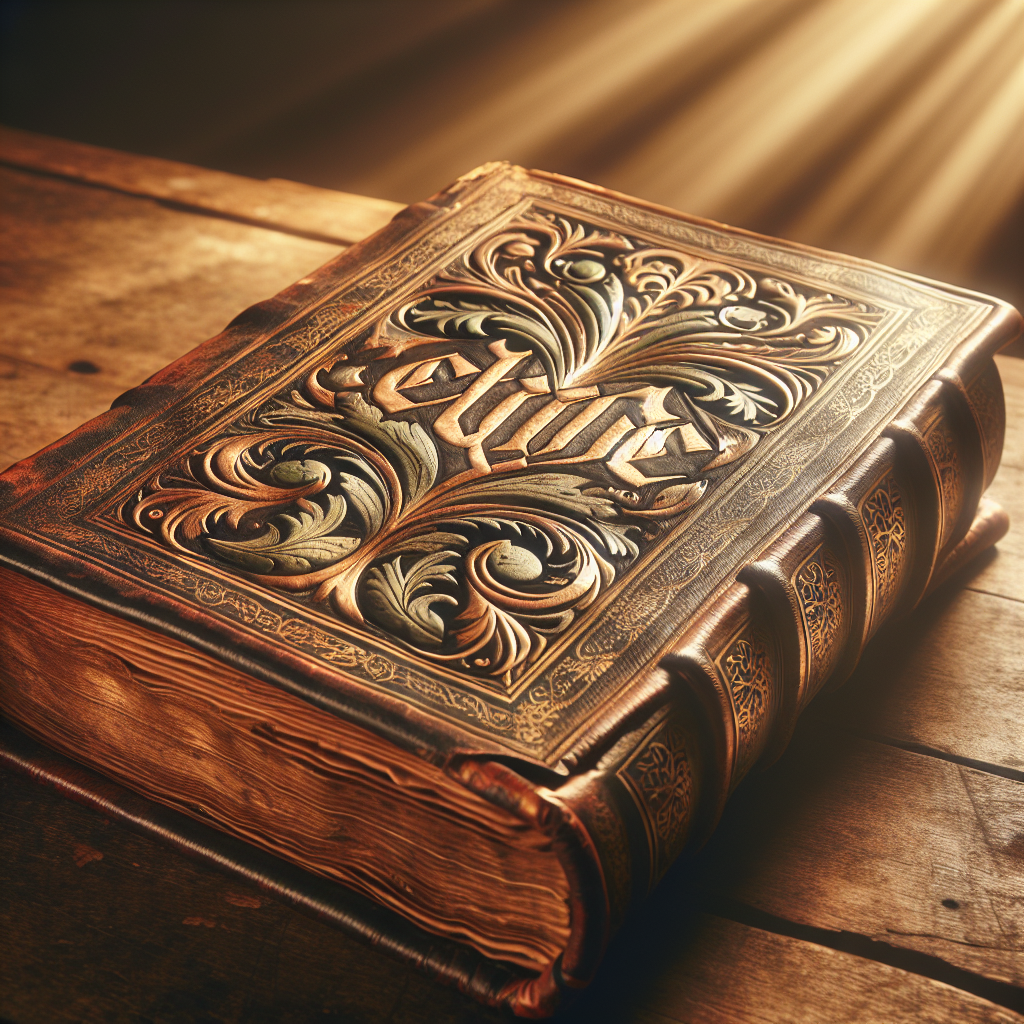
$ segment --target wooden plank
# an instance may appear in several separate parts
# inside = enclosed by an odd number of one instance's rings
[[[1024,461],[1024,443],[1012,452],[1008,447],[1004,455],[1005,460],[987,493],[1008,512],[1011,521],[1010,532],[996,545],[997,557],[979,560],[978,566],[960,577],[958,583],[973,590],[1001,596],[1017,601],[1024,601],[1024,468],[1013,465],[1014,461]]]
[[[1024,783],[1024,603],[961,588],[955,581],[935,594],[905,622],[893,624],[870,645],[856,671],[828,709],[832,720],[871,736],[1002,768]]]
[[[122,388],[133,386],[198,343],[215,334],[247,306],[271,296],[337,254],[339,247],[206,216],[171,210],[156,203],[71,182],[0,168],[0,192],[4,196],[0,244],[8,253],[18,253],[0,289],[0,300],[5,310],[2,353],[62,371],[79,359],[95,363],[106,378]]]
[[[767,1022],[842,1021],[846,1024],[875,1024],[879,1022],[1018,1022],[1023,1018],[986,1000],[937,981],[819,945],[708,915],[698,915],[658,934],[661,948],[640,936],[641,949],[628,959],[628,976],[619,964],[607,965],[620,976],[601,979],[570,1016],[570,1020],[640,1022],[650,1020],[687,1022],[691,1024],[763,1024]]]
[[[336,931],[267,898],[261,890],[192,863],[19,776],[0,773],[0,812],[6,825],[0,833],[0,876],[7,898],[0,910],[0,1015],[17,1022],[132,1022],[143,1019],[386,1021],[481,1022],[504,1019]],[[785,1021],[1021,1021],[1015,1014],[937,981],[821,946],[694,911],[685,887],[670,885],[617,940],[594,987],[561,1019],[565,1022],[654,1024]],[[59,904],[47,896],[60,891]]]
[[[1003,384],[1006,403],[1006,433],[1001,467],[1011,466],[1024,471],[1024,359],[1002,355],[995,358]]]
[[[143,157],[0,126],[0,163],[53,174],[134,195],[162,199],[196,211],[213,213],[258,226],[335,244],[356,242],[382,227],[403,208],[403,204],[277,179],[263,181],[151,157]]]
[[[735,794],[718,830],[702,857],[708,885],[725,896],[798,924],[858,935],[934,956],[960,968],[1002,982],[1024,986],[1024,844],[1024,784],[879,743],[841,736],[813,720],[804,722],[792,747],[778,764]]]

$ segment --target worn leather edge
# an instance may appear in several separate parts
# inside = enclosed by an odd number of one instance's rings
[[[367,274],[381,257],[429,230],[476,191],[487,186],[488,175],[511,173],[507,164],[482,167],[426,201],[404,208],[383,228],[272,297],[243,310],[220,332],[114,400],[110,410],[0,473],[0,518],[32,493],[67,474],[93,452],[118,442],[124,433],[159,415],[172,400],[198,387],[220,367],[240,359],[251,347],[303,315],[304,309]],[[331,684],[344,670],[290,658],[256,638],[247,647],[231,641],[192,606],[172,612],[149,601],[145,587],[117,580],[96,564],[83,568],[81,560],[37,536],[24,536],[0,524],[0,562],[84,601],[173,636],[336,715],[347,716],[394,743],[443,764],[454,751],[506,753],[501,744],[452,726],[436,729],[437,716],[396,696],[386,695],[346,677],[350,692],[342,700]]]
[[[428,934],[404,918],[337,883],[322,878],[139,795],[36,742],[5,721],[0,721],[0,764],[41,783],[141,835],[154,840],[195,861],[256,886],[299,911],[327,923],[489,1006],[505,1005],[512,994],[535,979],[524,970],[492,960],[459,943]]]

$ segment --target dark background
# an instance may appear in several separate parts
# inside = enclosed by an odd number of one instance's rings
[[[1024,304],[1024,80],[1024,10],[1019,0],[715,0],[647,0],[635,3],[606,0],[378,0],[354,2],[46,2],[3,3],[0,120],[14,127],[261,178],[278,177],[406,202],[426,197],[475,165],[499,157],[573,175],[690,212],[862,256],[984,290]]]

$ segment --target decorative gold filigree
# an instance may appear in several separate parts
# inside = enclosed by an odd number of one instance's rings
[[[939,418],[925,435],[924,439],[932,460],[933,469],[939,486],[940,516],[939,545],[944,548],[955,526],[963,499],[964,485],[959,454],[952,432],[944,418]]]
[[[602,790],[587,792],[582,800],[573,800],[571,804],[577,815],[581,817],[594,840],[605,871],[610,913],[613,924],[620,923],[628,910],[632,889],[631,854],[628,834],[620,813],[609,804],[607,790]]]
[[[156,475],[123,511],[127,519],[168,546],[251,575],[259,584],[329,606],[347,624],[381,631],[433,661],[476,675],[503,692],[665,532],[771,430],[791,416],[860,345],[879,313],[828,293],[805,294],[784,281],[639,241],[554,214],[532,211],[494,233],[371,327],[361,344],[351,344],[176,465]],[[341,322],[335,310],[315,318],[280,341],[298,350],[310,349]],[[534,701],[538,722],[561,705],[555,693]],[[209,397],[222,406],[232,393]]]
[[[220,365],[203,364],[203,383],[176,385],[153,402],[122,410],[116,443],[101,447],[84,463],[58,475],[36,496],[0,510],[1,525],[13,534],[40,533],[85,561],[146,586],[158,575],[168,606],[192,620],[197,584],[204,577],[225,584],[238,567],[214,558],[200,541],[161,554],[146,540],[126,536],[122,489],[166,466],[173,472],[184,447],[204,444],[216,424],[233,421],[274,393],[287,400],[294,389],[303,395],[307,370],[349,353],[352,365],[364,364],[357,347],[415,282],[435,280],[471,236],[477,238],[529,203],[616,225],[628,235],[650,239],[635,244],[704,253],[709,260],[746,267],[756,282],[768,277],[803,282],[794,289],[807,295],[836,291],[862,301],[881,314],[855,358],[825,380],[819,400],[788,425],[776,444],[770,424],[753,428],[761,440],[750,458],[711,472],[698,527],[684,515],[666,521],[660,535],[632,534],[641,551],[656,546],[642,562],[616,563],[615,592],[598,614],[558,635],[559,655],[518,668],[523,685],[510,696],[481,696],[481,679],[403,658],[390,634],[374,626],[355,627],[308,594],[293,594],[240,575],[225,602],[200,609],[214,623],[231,621],[230,634],[242,643],[267,641],[289,661],[341,656],[340,690],[352,679],[368,689],[402,695],[454,727],[484,734],[533,757],[555,760],[565,741],[666,641],[669,630],[697,612],[720,578],[770,542],[782,514],[827,486],[835,466],[850,464],[884,425],[889,413],[991,314],[991,305],[854,262],[671,216],[541,177],[503,171],[431,218],[430,230],[413,232],[338,275],[336,292],[323,296],[285,325],[262,315],[245,328],[248,349]],[[278,620],[321,626],[325,635],[364,651],[350,668],[345,647],[300,646],[278,631]],[[981,425],[1002,421],[998,376],[991,361],[984,380],[968,386],[974,404],[976,387],[999,405],[974,409]],[[152,556],[132,562],[106,551],[111,533]],[[988,476],[997,466],[1002,428],[984,430]],[[380,681],[363,667],[384,662],[393,667]],[[715,487],[720,473],[742,467],[728,487]],[[217,539],[241,539],[228,529],[213,528]],[[661,526],[656,517],[642,521],[641,530]],[[173,577],[174,568],[188,568],[188,579]],[[296,519],[298,509],[281,509]]]
[[[848,628],[844,605],[844,574],[840,564],[828,548],[820,546],[795,573],[794,580],[811,654],[809,685],[812,693],[822,685],[834,668],[842,649],[842,642]]]
[[[626,783],[644,819],[652,852],[651,885],[655,882],[669,865],[675,860],[685,843],[692,811],[693,779],[684,733],[667,717],[647,735],[630,759],[618,772],[619,777]]]
[[[907,537],[905,517],[900,491],[891,471],[884,474],[869,492],[861,504],[860,513],[870,543],[873,583],[872,621],[876,626],[894,605],[901,584],[906,552]]]
[[[968,387],[967,395],[977,422],[982,440],[985,469],[985,487],[989,484],[994,476],[1000,460],[1005,430],[1006,409],[1001,380],[995,363],[990,361],[985,369]]]

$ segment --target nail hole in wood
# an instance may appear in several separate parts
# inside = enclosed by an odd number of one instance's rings
[[[942,904],[945,908],[953,910],[959,909],[960,903],[956,900],[951,898],[947,898],[942,900]]]
[[[70,363],[68,367],[69,371],[81,374],[94,374],[99,372],[100,368],[95,364],[88,360],[77,360]]]

